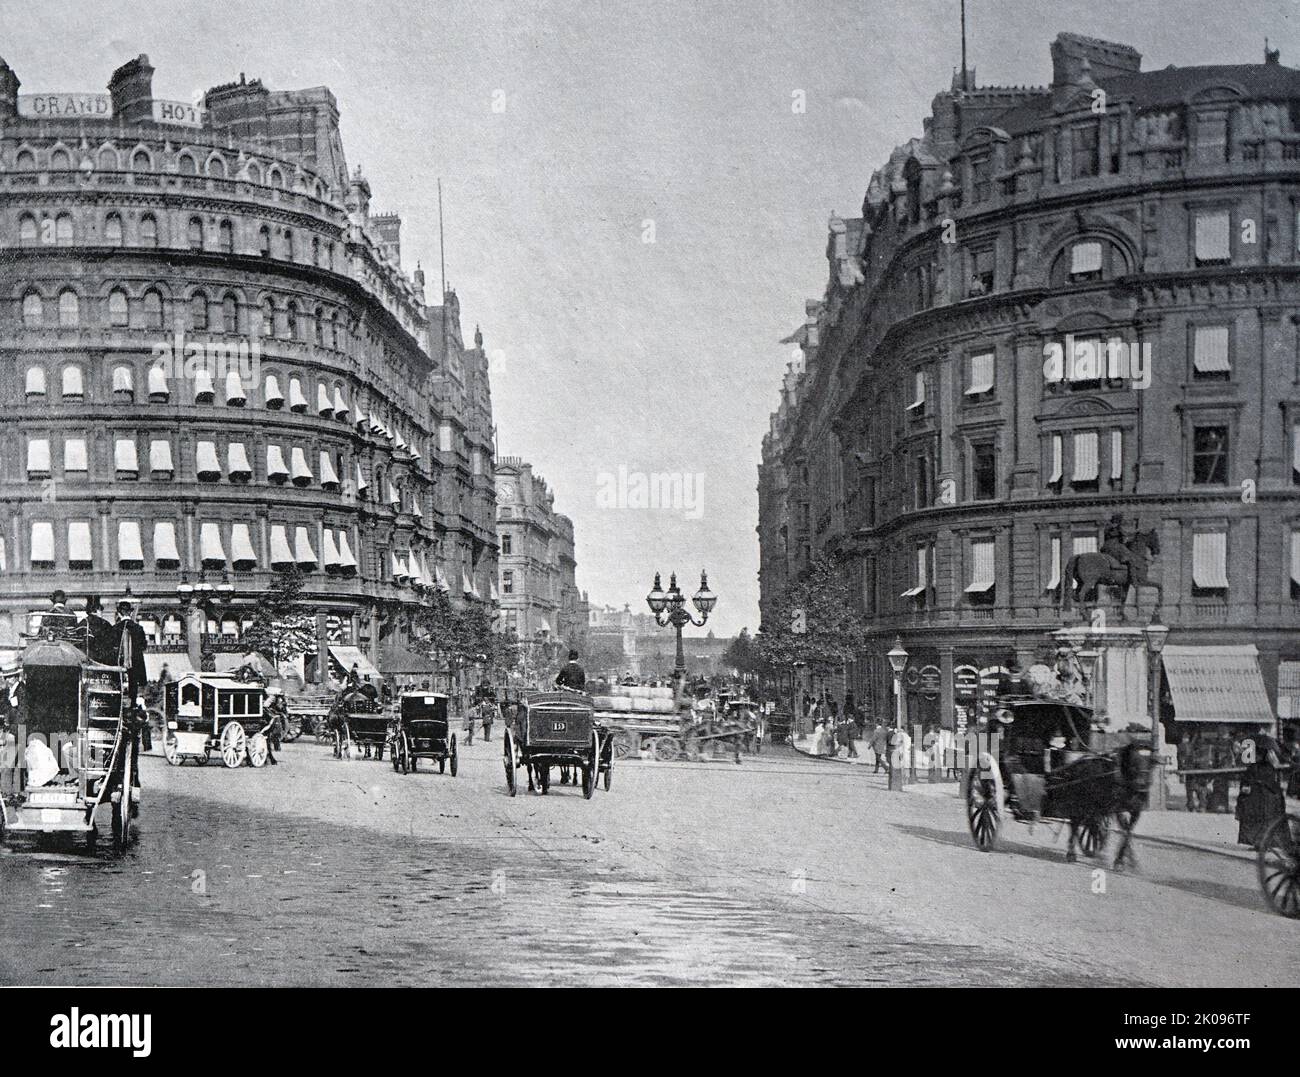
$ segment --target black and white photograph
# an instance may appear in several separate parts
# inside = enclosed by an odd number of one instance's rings
[[[156,992],[46,994],[41,1043],[161,1058],[166,988],[212,991],[209,1035],[239,1012],[254,1050],[296,1003],[268,1002],[267,1028],[226,989],[342,989],[367,1008],[374,988],[883,988],[919,1045],[977,989],[1077,988],[1077,1026],[1107,1051],[1251,1052],[1264,1017],[1250,990],[1300,987],[1300,8],[1285,0],[818,0],[323,0],[0,1],[0,986]],[[390,1038],[379,1008],[351,1031]],[[910,987],[959,992],[911,1002]]]

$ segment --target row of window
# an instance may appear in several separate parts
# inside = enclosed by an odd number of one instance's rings
[[[238,164],[231,165],[219,151],[208,151],[202,162],[202,174],[216,178],[241,178],[255,184],[288,189],[286,170],[277,164],[265,165],[251,158],[234,177],[230,173]],[[128,152],[106,144],[98,150],[93,159],[94,167],[100,171],[113,172],[121,170],[124,161],[131,172],[151,172],[155,170],[155,154],[141,145]],[[51,171],[71,171],[83,166],[80,157],[74,157],[73,152],[63,146],[55,146],[45,155],[46,167]],[[29,147],[19,148],[14,161],[15,170],[21,172],[37,171],[39,167],[38,151]],[[190,151],[182,150],[175,159],[175,173],[182,175],[198,175],[200,171],[199,159]],[[324,200],[330,191],[322,180],[298,177],[298,186]]]
[[[38,215],[28,212],[21,215],[18,222],[18,242],[21,247],[52,246],[73,246],[77,241],[74,217],[66,212]],[[236,253],[235,224],[228,218],[218,220],[215,230],[200,216],[192,215],[186,223],[184,243],[173,244],[196,252],[211,251],[228,254]],[[294,229],[281,227],[274,229],[264,223],[257,230],[256,253],[263,258],[277,257],[287,261],[297,261],[301,248]],[[130,239],[131,246],[154,248],[159,247],[159,225],[155,214],[142,213]],[[112,211],[105,215],[100,235],[102,244],[119,247],[127,244],[127,232],[122,214]],[[335,247],[333,241],[322,241],[319,236],[312,236],[310,264],[319,268],[334,269]]]

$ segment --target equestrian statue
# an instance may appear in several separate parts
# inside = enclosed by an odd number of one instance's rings
[[[1159,582],[1148,577],[1148,570],[1151,560],[1160,554],[1157,527],[1144,531],[1136,529],[1131,537],[1126,538],[1121,517],[1115,513],[1106,524],[1101,552],[1076,554],[1069,558],[1061,578],[1058,602],[1059,608],[1068,611],[1073,602],[1078,602],[1082,614],[1086,615],[1086,605],[1097,603],[1099,585],[1113,586],[1119,593],[1119,619],[1126,620],[1125,608],[1130,590],[1134,592],[1135,606],[1141,598],[1137,588],[1148,587],[1157,590],[1153,617],[1159,610],[1162,598],[1162,588]]]

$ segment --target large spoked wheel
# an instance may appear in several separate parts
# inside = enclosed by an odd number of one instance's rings
[[[654,742],[654,756],[657,761],[664,762],[671,762],[676,760],[680,753],[680,746],[678,740],[671,736],[659,736]]]
[[[300,719],[289,719],[285,721],[281,734],[281,739],[283,743],[291,743],[299,738],[302,734],[302,727]]]
[[[182,758],[178,749],[178,739],[174,731],[168,729],[164,732],[163,741],[163,752],[168,763],[173,766],[181,766]]]
[[[264,767],[269,757],[270,751],[267,737],[259,732],[248,739],[247,751],[250,764],[255,768]]]
[[[638,749],[639,737],[623,730],[613,736],[613,755],[619,759],[624,759],[635,753]]]
[[[969,772],[967,786],[967,808],[968,824],[976,846],[982,851],[992,851],[996,845],[1000,824],[1000,808],[996,801],[996,786],[991,780],[981,779],[978,770],[973,769]]]
[[[1274,911],[1288,918],[1300,918],[1300,817],[1288,815],[1276,820],[1268,829],[1263,837],[1257,857],[1258,874],[1265,899]]]
[[[599,772],[600,754],[599,734],[593,730],[590,744],[589,761],[583,764],[581,768],[582,791],[585,799],[590,799],[594,792]]]
[[[458,755],[455,735],[452,734],[450,742],[450,771],[453,778],[457,776],[458,770]]]
[[[124,849],[131,839],[131,805],[132,783],[131,760],[129,752],[121,770],[121,788],[112,796],[111,811],[111,828],[114,845],[117,850]]]
[[[1079,848],[1083,855],[1090,858],[1098,856],[1104,847],[1109,833],[1110,825],[1109,816],[1096,816],[1085,820],[1080,824],[1078,832],[1078,840]]]
[[[220,740],[220,750],[223,763],[227,768],[236,768],[241,765],[247,753],[248,739],[242,724],[238,722],[231,722],[222,729]]]
[[[511,797],[515,796],[517,792],[517,787],[513,736],[508,728],[503,735],[503,759],[508,790]]]

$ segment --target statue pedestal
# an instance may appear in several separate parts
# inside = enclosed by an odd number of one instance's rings
[[[1080,626],[1060,630],[1052,634],[1057,644],[1097,655],[1091,678],[1091,701],[1095,716],[1108,732],[1118,732],[1135,725],[1151,731],[1149,664],[1145,633],[1138,627],[1110,627],[1103,629]]]

